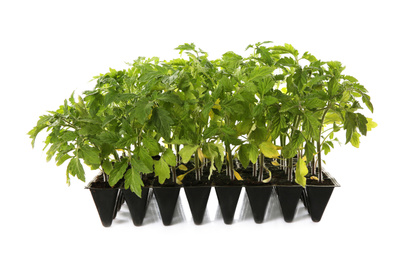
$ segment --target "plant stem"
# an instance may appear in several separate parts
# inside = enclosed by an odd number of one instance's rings
[[[263,180],[264,164],[264,155],[261,153],[259,156],[259,169],[258,182],[261,182]]]
[[[200,181],[201,177],[199,163],[199,159],[198,150],[197,152],[196,150],[194,159],[195,161],[195,179],[198,181]]]
[[[322,143],[321,144],[322,129],[326,115],[329,109],[329,103],[323,114],[321,119],[321,123],[319,127],[319,138],[317,142],[318,161],[318,178],[319,182],[323,182],[322,167],[321,149]]]
[[[230,147],[230,144],[227,143],[225,144],[226,148],[226,152],[227,156],[226,157],[227,163],[226,168],[227,166],[227,175],[229,176],[230,180],[234,180],[233,164],[233,160]]]

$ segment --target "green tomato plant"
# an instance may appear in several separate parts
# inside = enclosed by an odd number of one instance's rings
[[[140,196],[144,174],[154,174],[160,184],[168,180],[179,185],[186,174],[193,172],[196,180],[201,181],[204,167],[209,166],[209,176],[224,169],[230,180],[242,179],[235,169],[235,162],[237,157],[245,169],[252,164],[253,174],[259,182],[271,182],[271,173],[265,165],[265,158],[271,158],[274,165],[281,165],[289,181],[305,186],[307,177],[323,182],[324,177],[322,171],[322,153],[326,155],[334,148],[334,143],[340,143],[337,137],[339,132],[345,132],[345,142],[359,148],[360,137],[378,125],[360,112],[364,104],[372,114],[374,110],[367,90],[356,78],[343,73],[345,67],[338,61],[323,62],[307,52],[302,55],[291,45],[266,47],[270,42],[260,42],[245,48],[253,52],[246,58],[231,51],[224,53],[220,59],[209,60],[207,53],[192,44],[179,45],[180,58],[162,62],[156,57],[151,58],[139,57],[125,70],[110,69],[108,73],[96,76],[96,87],[75,99],[73,94],[58,109],[40,117],[36,125],[29,133],[33,147],[38,134],[44,130],[48,133],[45,142],[48,162],[54,157],[57,165],[61,165],[67,161],[66,179],[68,184],[72,175],[85,182],[84,165],[102,170],[104,182],[113,187],[124,179],[124,186]],[[194,165],[189,171],[186,166],[191,160]],[[177,168],[186,172],[177,177]],[[264,180],[263,175],[266,170],[270,177]]]

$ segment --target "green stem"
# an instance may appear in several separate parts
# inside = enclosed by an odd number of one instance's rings
[[[230,180],[234,180],[233,164],[233,160],[230,147],[230,144],[226,143],[225,144],[226,148],[226,152],[227,168],[227,173],[230,179]]]
[[[319,182],[323,182],[322,168],[321,147],[322,147],[321,138],[322,129],[326,115],[329,109],[329,103],[323,114],[321,119],[321,123],[319,127],[319,138],[317,142],[318,161],[318,178]]]
[[[195,161],[195,179],[198,181],[200,181],[201,177],[199,163],[199,156],[197,151],[196,150],[194,159]]]
[[[261,153],[259,156],[259,169],[258,182],[261,182],[263,180],[264,164],[264,155]]]

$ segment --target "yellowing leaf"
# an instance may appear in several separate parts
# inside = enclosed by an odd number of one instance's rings
[[[242,178],[238,172],[234,170],[234,175],[236,179],[240,181],[243,180]]]
[[[367,124],[367,131],[371,131],[373,127],[374,128],[378,126],[379,125],[375,122],[371,120],[373,119],[370,118],[367,118],[368,123]]]
[[[265,141],[267,142],[262,142],[259,146],[260,150],[264,155],[266,157],[271,158],[275,158],[279,156],[279,153],[276,146],[271,142]]]
[[[275,160],[270,163],[275,166],[280,166],[280,164],[276,161],[278,160]]]
[[[212,108],[215,109],[219,110],[220,112],[221,108],[221,105],[219,104],[215,104],[215,106],[214,104]]]
[[[182,170],[183,171],[187,171],[188,169],[184,164],[180,164],[178,167],[178,169]]]
[[[296,175],[295,182],[304,187],[306,186],[306,179],[305,177],[308,172],[308,170],[305,161],[301,158],[299,158],[297,163],[296,166],[295,177]]]
[[[359,148],[360,142],[360,137],[361,135],[359,133],[355,132],[354,131],[352,137],[350,141],[353,146],[357,148]]]
[[[201,148],[198,148],[197,150],[198,156],[200,161],[203,162],[203,161],[205,157],[205,156],[202,151]]]
[[[176,177],[176,183],[180,185],[183,183],[181,182],[184,178],[189,172],[188,172],[184,174],[182,174]]]
[[[265,167],[265,171],[266,169],[269,174],[269,177],[261,181],[264,183],[266,183],[270,182],[270,181],[272,177],[271,171],[269,170]]]
[[[314,176],[311,176],[310,179],[313,180],[317,180],[318,181],[319,180],[318,177]]]

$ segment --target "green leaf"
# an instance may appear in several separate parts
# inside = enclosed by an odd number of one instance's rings
[[[362,100],[371,112],[373,113],[374,109],[372,103],[371,103],[369,95],[365,94],[362,94]]]
[[[305,104],[306,107],[310,109],[321,109],[325,107],[326,106],[326,102],[320,99],[315,97],[311,97],[311,98],[306,99],[304,104]]]
[[[297,165],[296,163],[295,179],[296,183],[304,187],[306,186],[306,178],[305,176],[307,175],[308,171],[305,161],[301,158],[298,158]]]
[[[135,103],[135,107],[131,110],[131,120],[137,119],[137,120],[140,124],[144,124],[144,123],[148,118],[152,110],[153,102],[149,101],[147,98],[143,98]]]
[[[109,185],[113,187],[113,186],[117,184],[120,179],[122,179],[125,173],[128,166],[128,160],[127,158],[123,158],[120,162],[116,162],[112,170],[109,175]]]
[[[306,52],[302,55],[302,59],[305,59],[312,63],[313,62],[317,61],[316,57],[311,54],[307,52]]]
[[[316,148],[314,144],[310,142],[306,142],[305,147],[305,155],[308,161],[312,161],[316,153],[317,153]]]
[[[183,163],[187,163],[191,158],[194,154],[199,146],[198,145],[194,145],[190,144],[189,145],[185,145],[179,152],[180,157],[181,155],[182,161]]]
[[[164,159],[162,158],[159,159],[161,160],[154,160],[154,166],[155,176],[158,176],[160,185],[161,184],[163,184],[166,179],[170,178],[170,170],[168,165]]]
[[[139,158],[145,165],[148,169],[153,169],[153,159],[145,148],[141,147],[140,146],[139,153]]]
[[[141,197],[141,194],[142,188],[144,185],[140,175],[140,172],[136,169],[135,169],[132,164],[132,168],[127,170],[127,171],[125,175],[125,184],[124,182],[125,189],[129,189],[133,192],[138,196]]]
[[[143,137],[143,144],[145,148],[149,151],[149,155],[152,156],[154,156],[159,155],[159,154],[161,151],[160,145],[159,144],[155,139],[147,135]]]
[[[252,119],[247,119],[240,122],[240,123],[236,125],[236,131],[238,136],[244,135],[249,133],[253,125],[253,123]]]
[[[337,79],[334,77],[333,77],[329,80],[328,85],[328,91],[329,97],[332,97],[336,95],[338,91],[339,85]]]
[[[131,165],[134,169],[135,170],[139,172],[139,173],[143,173],[148,174],[153,172],[153,167],[147,167],[145,163],[141,160],[136,159],[134,155],[131,160]]]
[[[359,82],[358,81],[358,80],[352,76],[348,75],[346,75],[343,77],[346,81],[347,80],[353,83]]]
[[[282,152],[282,156],[284,156],[286,158],[291,158],[297,154],[297,149],[301,146],[305,139],[304,138],[303,133],[298,130],[296,130],[292,137],[291,141],[285,146],[283,147]]]
[[[327,142],[323,143],[322,148],[322,149],[324,152],[326,156],[331,150],[330,146]]]
[[[186,43],[184,45],[180,45],[174,49],[176,50],[180,50],[179,54],[182,54],[184,50],[185,51],[195,51],[195,44],[193,43],[190,44]]]
[[[162,136],[164,138],[168,140],[170,139],[171,131],[171,125],[173,125],[173,119],[169,116],[169,112],[162,108],[158,107],[153,109],[152,114],[151,120],[152,120],[157,130]]]
[[[252,144],[243,144],[245,145],[241,145],[238,152],[239,158],[241,162],[243,167],[246,168],[248,165],[250,160],[254,165],[257,161],[257,160],[259,152],[258,147]]]
[[[356,129],[357,123],[356,117],[356,114],[355,114],[351,112],[346,112],[345,117],[344,125],[344,129],[346,130],[346,145],[352,138],[353,133]]]
[[[299,55],[298,51],[291,45],[286,43],[284,46],[278,46],[270,47],[268,48],[276,52],[274,53],[284,54],[289,53],[296,57]]]
[[[270,75],[273,73],[274,69],[273,67],[269,67],[263,66],[261,67],[255,67],[253,71],[251,73],[248,78],[249,81],[255,81],[261,79]]]
[[[243,168],[247,168],[247,167],[249,164],[250,159],[249,158],[249,148],[250,144],[243,144],[245,145],[241,145],[238,152],[239,159],[243,167]]]
[[[34,146],[35,140],[39,132],[40,132],[49,125],[49,121],[54,117],[50,115],[43,115],[45,116],[40,116],[40,118],[37,123],[37,124],[33,129],[28,132],[28,134],[32,140],[31,144],[33,148]]]
[[[105,159],[102,164],[102,166],[104,173],[108,174],[109,175],[113,169],[113,165],[111,161],[109,159]]]
[[[319,140],[319,129],[320,125],[321,125],[319,121],[313,114],[306,113],[304,114],[303,123],[303,129],[306,130],[309,135],[317,140],[318,138]]]
[[[58,166],[62,165],[65,161],[73,157],[67,154],[65,154],[63,155],[57,160],[56,164]],[[55,158],[57,159],[57,157]]]
[[[176,166],[176,157],[172,149],[168,148],[163,154],[163,156],[162,156],[164,160],[165,160],[168,165],[172,166]]]
[[[271,134],[273,140],[275,140],[281,134],[281,130],[287,127],[286,121],[285,117],[280,114],[281,113],[276,112],[273,116],[272,118],[273,122],[273,130]]]
[[[85,146],[81,146],[79,151],[79,155],[84,161],[86,165],[100,165],[101,162],[100,161],[99,151],[97,148],[88,146],[89,145],[83,145]]]
[[[353,131],[352,137],[350,141],[353,146],[357,148],[359,148],[360,142],[360,137],[361,135],[355,131],[354,133]]]
[[[359,113],[357,113],[357,125],[359,130],[361,134],[366,136],[367,132],[367,126],[368,122],[367,118],[363,115]]]
[[[77,177],[79,179],[84,182],[85,180],[85,172],[83,167],[78,157],[73,157],[70,161],[67,167],[66,175],[69,176],[70,173],[73,176]],[[69,182],[69,177],[67,178]]]

